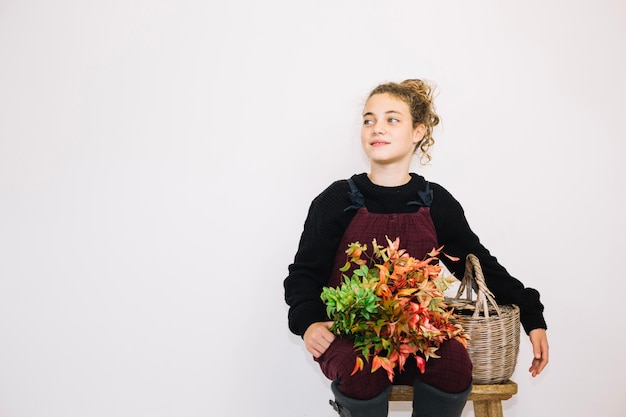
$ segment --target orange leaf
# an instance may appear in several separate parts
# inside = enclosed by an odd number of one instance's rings
[[[371,370],[372,373],[379,369],[380,368],[382,364],[381,359],[378,355],[375,355],[372,361],[372,365]]]
[[[363,360],[361,357],[357,357],[356,359],[354,368],[351,374],[351,376],[355,374],[356,374],[357,371],[362,370],[363,370],[364,365]]]
[[[458,261],[460,258],[452,256],[453,255],[448,255],[448,254],[444,252],[444,255],[449,259],[453,261]]]
[[[393,369],[395,365],[390,359],[376,355],[372,362],[372,372],[374,372],[381,367],[385,369],[387,373],[390,382],[393,382],[394,373]]]

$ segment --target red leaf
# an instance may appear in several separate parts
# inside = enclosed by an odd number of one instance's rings
[[[425,368],[426,362],[421,356],[415,355],[416,362],[419,369],[422,374],[425,372]]]

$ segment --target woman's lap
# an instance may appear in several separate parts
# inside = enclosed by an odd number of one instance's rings
[[[373,398],[379,394],[391,384],[385,370],[381,368],[372,374],[370,364],[366,360],[364,369],[351,375],[359,352],[355,351],[352,339],[338,336],[323,355],[317,360],[324,375],[331,380],[339,380],[339,390],[347,396],[356,399],[368,399]],[[415,378],[442,391],[452,393],[458,393],[467,389],[471,383],[472,364],[466,349],[461,343],[455,340],[445,340],[436,352],[441,358],[431,358],[427,361],[425,373],[420,373],[414,360],[408,360],[403,372],[399,373],[397,369],[393,384],[402,385],[412,385]]]

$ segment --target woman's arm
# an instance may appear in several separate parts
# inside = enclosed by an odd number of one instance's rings
[[[303,336],[311,324],[328,321],[325,305],[320,297],[323,286],[327,285],[334,264],[337,248],[344,231],[355,212],[344,212],[344,208],[349,204],[347,193],[348,187],[345,181],[339,181],[334,183],[312,201],[293,263],[288,268],[288,275],[284,281],[285,300],[289,307],[288,317],[290,330],[297,335]]]
[[[484,274],[487,285],[494,294],[499,304],[517,304],[520,308],[520,318],[526,333],[538,328],[547,329],[543,314],[543,306],[540,300],[539,292],[534,289],[525,287],[522,282],[512,276],[482,244],[476,234],[471,230],[461,206],[447,190],[436,184],[432,184],[433,190],[433,202],[431,208],[431,214],[437,233],[440,245],[444,246],[443,251],[461,259],[456,263],[442,257],[447,268],[454,273],[457,278],[463,278],[466,256],[471,253],[478,257]]]

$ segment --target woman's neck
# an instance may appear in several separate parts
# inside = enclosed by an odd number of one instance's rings
[[[379,186],[392,187],[400,186],[408,183],[412,179],[407,168],[400,169],[392,167],[378,167],[372,166],[368,175],[371,182]]]

